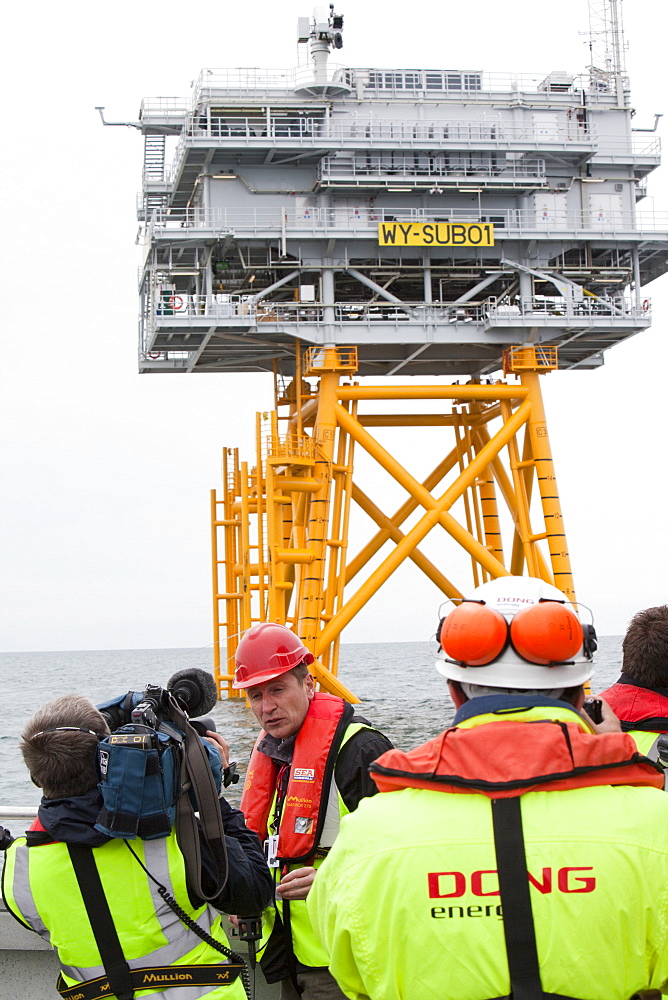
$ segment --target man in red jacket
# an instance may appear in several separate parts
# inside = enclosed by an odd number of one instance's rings
[[[268,983],[281,981],[281,1000],[346,1000],[327,968],[327,955],[312,930],[305,903],[319,865],[336,839],[341,817],[356,809],[361,799],[377,792],[367,770],[370,764],[393,745],[339,697],[316,691],[308,668],[315,659],[295,633],[284,625],[269,622],[256,624],[242,638],[236,652],[235,688],[244,690],[262,730],[249,762],[241,806],[248,826],[265,841],[268,863],[274,874],[277,906],[264,912],[265,943],[261,950],[260,964]]]
[[[623,658],[621,675],[616,683],[601,693],[620,720],[623,730],[631,733],[640,751],[653,760],[657,760],[658,754],[657,742],[660,735],[668,732],[668,606],[664,605],[646,609],[639,612],[632,618],[622,644]]]

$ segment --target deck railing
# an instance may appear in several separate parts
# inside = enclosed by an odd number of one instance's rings
[[[324,157],[318,165],[318,176],[323,181],[340,181],[377,179],[391,184],[406,179],[418,179],[427,184],[439,183],[455,174],[467,179],[474,177],[488,181],[494,178],[510,181],[542,181],[545,176],[545,161],[540,157],[527,162],[506,161],[504,156],[493,153],[440,153],[436,155],[404,155],[393,153],[378,156]]]
[[[259,144],[259,140],[288,139],[309,142],[329,140],[333,143],[391,142],[397,144],[449,143],[536,146],[546,143],[592,144],[597,141],[597,126],[578,122],[534,124],[515,125],[493,117],[467,121],[411,121],[392,119],[367,119],[351,115],[327,118],[321,115],[270,115],[234,116],[206,108],[187,116],[184,132],[187,138],[220,140],[235,139],[249,140]]]
[[[651,305],[647,297],[639,305],[623,295],[612,297],[587,295],[580,301],[569,301],[557,295],[518,299],[511,302],[490,297],[482,301],[462,303],[450,302],[428,303],[404,302],[339,302],[333,308],[335,321],[341,323],[391,322],[427,324],[486,322],[492,320],[516,320],[520,322],[528,318],[585,316],[591,318],[628,318],[648,317]],[[201,317],[233,320],[253,326],[260,323],[321,324],[327,319],[323,303],[314,303],[253,301],[247,296],[242,297],[225,294],[200,295],[163,291],[158,294],[152,314],[158,325],[169,325],[175,320]]]
[[[270,231],[294,230],[318,233],[340,230],[358,232],[362,235],[377,233],[378,225],[385,222],[429,222],[480,221],[494,224],[496,236],[522,236],[526,234],[605,233],[614,236],[618,234],[668,233],[668,211],[641,210],[625,211],[602,208],[577,211],[569,211],[549,206],[531,209],[508,209],[483,212],[480,218],[475,211],[442,207],[427,208],[392,206],[382,208],[371,206],[364,192],[359,191],[359,204],[325,207],[313,207],[306,205],[269,209],[216,209],[156,210],[151,217],[149,228],[151,236],[167,235],[172,239],[176,230],[211,230],[221,235],[228,232],[259,234]],[[474,181],[470,175],[466,179],[467,185]]]
[[[329,62],[327,66],[327,82],[344,83],[350,87],[361,86],[364,90],[396,97],[408,97],[420,93],[437,100],[444,96],[461,97],[464,93],[468,98],[487,93],[543,93],[552,97],[563,93],[565,99],[583,89],[594,95],[614,94],[614,81],[605,74],[594,82],[589,75],[570,76],[561,74],[546,76],[545,72],[516,74],[475,70],[352,68]],[[203,69],[193,88],[192,108],[212,97],[220,97],[222,93],[253,91],[291,91],[314,80],[314,70],[310,64],[295,68],[266,69],[253,67],[231,69],[211,68]],[[152,99],[147,99],[146,106],[152,106]]]
[[[421,122],[358,119],[352,116],[337,120],[336,116],[294,114],[237,116],[213,111],[208,105],[186,113],[175,99],[166,99],[165,115],[183,118],[183,127],[167,176],[170,181],[178,176],[188,148],[199,144],[254,148],[273,143],[310,147],[324,143],[340,147],[390,143],[394,146],[419,148],[428,143],[439,148],[486,149],[537,149],[562,146],[569,150],[590,149],[594,155],[659,159],[661,150],[660,138],[627,134],[599,136],[596,125],[572,119],[566,122],[529,122],[519,125],[508,124],[500,117],[467,121]]]

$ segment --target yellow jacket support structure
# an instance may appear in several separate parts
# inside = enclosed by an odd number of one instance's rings
[[[275,621],[293,626],[317,660],[312,669],[321,688],[356,702],[356,697],[337,678],[338,650],[342,631],[407,558],[412,560],[447,599],[459,599],[467,589],[499,575],[528,573],[554,584],[571,600],[575,600],[569,555],[538,376],[558,367],[556,347],[520,347],[505,352],[503,380],[431,385],[358,385],[351,379],[356,370],[356,348],[309,348],[303,360],[297,347],[294,378],[283,384],[276,378],[276,409],[267,417],[257,417],[256,460],[250,469],[234,449],[224,449],[222,496],[212,492],[215,675],[220,691],[233,698],[234,654],[241,634],[256,621]],[[432,473],[421,482],[372,434],[373,429],[399,426],[450,429],[451,445],[443,450]],[[354,449],[360,448],[406,491],[406,500],[395,513],[388,513],[354,481]],[[419,548],[432,531],[443,531],[470,562],[471,578],[454,582]],[[357,554],[348,556],[351,515],[356,507],[369,517],[378,529]],[[404,413],[365,412],[370,403],[437,401],[442,412]],[[379,563],[376,558],[386,543],[392,543]]]

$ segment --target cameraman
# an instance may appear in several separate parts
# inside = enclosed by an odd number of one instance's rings
[[[213,940],[228,947],[219,912],[260,913],[272,896],[272,884],[259,840],[245,825],[242,814],[220,798],[220,807],[225,826],[229,874],[224,890],[209,904],[194,896],[186,884],[185,858],[178,844],[174,827],[166,838],[147,840],[112,839],[94,828],[102,803],[97,787],[96,753],[98,742],[110,733],[106,721],[88,698],[74,694],[55,699],[38,710],[23,731],[20,748],[33,782],[44,791],[37,818],[26,835],[9,846],[3,874],[3,897],[8,910],[23,924],[38,933],[58,951],[62,975],[57,986],[65,1000],[75,995],[83,1000],[98,996],[105,985],[86,985],[92,980],[112,979],[110,965],[122,967],[121,983],[130,987],[118,990],[116,977],[108,991],[131,998],[135,988],[167,1000],[200,1000],[244,1000],[244,990],[238,968],[191,928],[193,921]],[[91,856],[99,907],[86,906],[79,857]],[[215,891],[215,864],[204,840],[200,835],[203,892]],[[163,887],[181,911],[168,905],[159,887]],[[226,755],[228,745],[213,733],[218,748]],[[117,953],[109,959],[109,936]],[[108,923],[100,925],[99,909]]]

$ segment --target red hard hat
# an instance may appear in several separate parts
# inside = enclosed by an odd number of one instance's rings
[[[232,685],[235,689],[249,688],[272,680],[302,663],[309,665],[314,662],[314,655],[310,653],[296,634],[285,625],[269,622],[255,624],[243,635],[237,648],[235,678]]]

